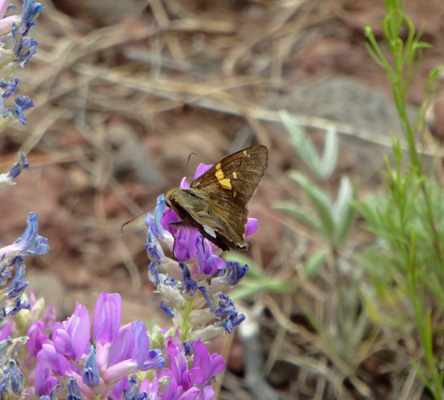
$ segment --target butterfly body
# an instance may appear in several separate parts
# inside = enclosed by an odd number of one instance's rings
[[[255,191],[264,173],[268,163],[268,151],[266,147],[258,145],[250,147],[226,157],[192,182],[189,188],[182,189],[178,188],[170,190],[166,196],[166,204],[173,209],[181,220],[180,224],[196,227],[203,236],[215,244],[223,250],[236,249],[244,249],[249,246],[245,241],[245,235],[248,210],[247,205]]]

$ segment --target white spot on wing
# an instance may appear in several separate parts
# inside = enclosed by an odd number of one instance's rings
[[[214,230],[208,226],[203,225],[203,227],[206,233],[211,236],[211,237],[216,238],[216,234]]]

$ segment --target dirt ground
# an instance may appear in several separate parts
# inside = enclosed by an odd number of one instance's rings
[[[258,143],[267,145],[270,151],[269,168],[250,206],[250,215],[259,219],[259,230],[251,237],[249,254],[270,276],[281,274],[287,250],[310,242],[309,249],[317,244],[300,225],[289,230],[286,218],[271,208],[276,200],[304,201],[287,174],[291,168],[308,172],[294,150],[280,121],[279,111],[285,109],[297,115],[321,149],[327,126],[335,126],[340,136],[340,155],[337,171],[324,187],[335,195],[340,177],[345,174],[358,183],[361,194],[380,189],[383,154],[390,151],[390,134],[401,134],[386,75],[371,59],[365,48],[364,23],[368,23],[382,41],[381,20],[384,11],[382,1],[348,0],[331,1],[250,0],[152,0],[148,2],[132,0],[59,0],[52,2],[42,1],[45,7],[32,34],[39,43],[36,56],[19,72],[20,91],[33,99],[37,107],[28,111],[26,128],[15,122],[2,133],[0,165],[5,172],[20,148],[26,152],[32,169],[21,174],[16,185],[0,191],[1,239],[4,245],[20,237],[30,210],[38,213],[40,234],[49,239],[50,253],[28,262],[27,275],[33,289],[56,307],[59,320],[71,314],[76,300],[92,309],[98,295],[104,291],[120,293],[124,300],[124,323],[140,318],[148,323],[169,324],[147,279],[146,234],[142,217],[120,230],[121,224],[155,205],[157,196],[180,183],[184,174],[191,178],[198,163],[212,164],[236,150]],[[436,0],[424,2],[406,1],[407,13],[433,48],[424,52],[423,64],[408,98],[413,112],[423,98],[428,72],[444,61],[444,2]],[[242,376],[244,359],[242,345],[235,339],[231,346],[230,383]],[[286,369],[288,376],[270,379],[274,387],[290,394],[292,370]],[[246,395],[221,394],[221,398],[253,398]],[[356,235],[356,242],[368,238],[362,233]],[[197,153],[186,167],[188,154]],[[213,345],[221,352],[223,340]],[[277,295],[277,305],[284,300]],[[443,94],[440,86],[437,99]]]

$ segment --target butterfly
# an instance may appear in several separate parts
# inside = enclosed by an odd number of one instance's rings
[[[268,151],[266,146],[256,145],[237,152],[223,159],[191,183],[190,188],[176,188],[169,191],[166,196],[166,205],[172,209],[181,220],[178,224],[197,228],[202,235],[223,250],[238,249],[244,249],[248,248],[245,238],[248,210],[247,206],[267,168],[268,162]]]

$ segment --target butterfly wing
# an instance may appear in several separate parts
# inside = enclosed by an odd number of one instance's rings
[[[248,245],[244,242],[248,211],[247,205],[254,193],[268,165],[268,151],[266,147],[259,145],[242,150],[225,158],[191,183],[190,188],[200,195],[202,202],[201,213],[192,208],[187,210],[191,217],[200,223],[207,234],[206,237],[220,247],[245,248]],[[216,237],[216,241],[207,236]],[[226,246],[221,247],[220,243]]]

